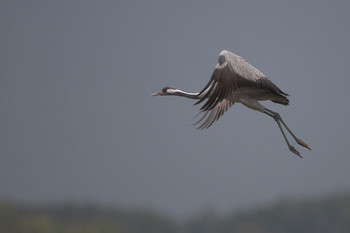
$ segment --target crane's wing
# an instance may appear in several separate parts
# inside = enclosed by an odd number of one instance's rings
[[[213,108],[211,110],[205,111],[201,110],[195,117],[196,117],[202,113],[204,113],[203,114],[199,120],[195,123],[192,125],[195,125],[201,122],[203,123],[196,129],[204,129],[209,127],[223,115],[233,104],[234,103],[225,99],[220,102]]]
[[[222,65],[217,65],[209,81],[202,91],[197,95],[201,99],[194,104],[198,104],[202,102],[206,99],[208,99],[206,103],[201,107],[201,111],[208,111],[213,109],[216,105],[220,103],[225,99],[226,99],[236,90],[243,87],[259,88],[274,92],[275,93],[281,95],[288,95],[283,92],[257,69],[246,62],[242,59],[233,63],[229,61],[224,62]]]

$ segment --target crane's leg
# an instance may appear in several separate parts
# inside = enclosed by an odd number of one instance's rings
[[[296,137],[288,127],[282,119],[280,115],[276,112],[270,110],[261,105],[256,99],[248,97],[241,97],[240,99],[242,104],[254,110],[256,110],[262,112],[271,117],[275,120],[288,146],[289,150],[298,156],[302,158],[300,154],[289,142],[285,134],[281,125],[281,122],[283,125],[291,135],[297,143],[309,149],[310,149],[308,145],[304,142]]]
[[[310,150],[312,149],[304,142],[300,139],[298,139],[288,127],[284,121],[283,120],[281,116],[276,112],[274,112],[270,110],[265,108],[265,112],[266,111],[274,115],[283,125],[294,139],[298,144],[309,149]]]
[[[302,158],[302,157],[298,151],[292,146],[290,144],[286,136],[280,123],[280,118],[278,118],[275,114],[271,113],[266,109],[265,108],[264,113],[273,118],[276,122],[285,140],[290,151],[292,152],[301,158]]]

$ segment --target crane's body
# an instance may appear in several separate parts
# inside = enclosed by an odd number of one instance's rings
[[[221,117],[225,111],[235,103],[241,103],[247,107],[266,114],[274,119],[277,123],[288,146],[291,151],[300,157],[300,153],[290,144],[282,128],[281,123],[288,131],[298,144],[310,149],[308,145],[301,140],[297,138],[287,126],[278,113],[272,111],[261,105],[258,101],[270,100],[278,104],[289,105],[288,95],[280,89],[261,72],[247,62],[241,57],[229,51],[225,50],[219,54],[218,63],[215,68],[210,80],[204,88],[198,93],[189,93],[175,88],[165,87],[159,92],[152,94],[152,96],[163,95],[172,95],[181,96],[192,99],[198,99],[197,104],[206,101],[199,111],[204,115],[194,124],[203,123],[197,128],[202,129],[210,127],[213,123]]]

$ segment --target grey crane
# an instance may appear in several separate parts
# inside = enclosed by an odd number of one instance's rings
[[[200,111],[196,116],[202,113],[203,115],[195,124],[201,123],[197,129],[204,129],[209,127],[217,120],[235,103],[241,103],[247,107],[265,114],[269,116],[275,120],[283,136],[290,151],[302,158],[299,152],[290,144],[282,127],[282,124],[298,144],[311,150],[309,146],[304,142],[296,137],[292,131],[288,127],[279,114],[261,105],[258,101],[270,100],[275,103],[285,105],[289,105],[288,95],[279,88],[261,72],[247,62],[241,57],[227,50],[222,50],[219,55],[218,62],[210,79],[206,86],[198,93],[189,93],[175,88],[167,87],[151,95],[154,96],[166,96],[170,95],[181,96],[193,99],[200,99],[194,104],[198,104],[206,100]]]

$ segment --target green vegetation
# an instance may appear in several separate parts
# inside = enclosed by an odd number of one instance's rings
[[[239,232],[244,233],[248,232],[259,233],[271,232],[286,233],[321,232],[344,233],[350,232],[350,194],[325,198],[301,200],[292,200],[281,201],[272,205],[236,213],[226,216],[221,216],[209,211],[205,211],[199,215],[186,220],[180,221],[151,210],[127,210],[120,208],[105,208],[88,205],[74,205],[68,204],[57,206],[37,206],[23,205],[6,202],[0,202],[0,232],[13,233],[93,233],[101,232],[106,233],[112,232],[117,233],[206,233],[212,232],[219,233]]]

